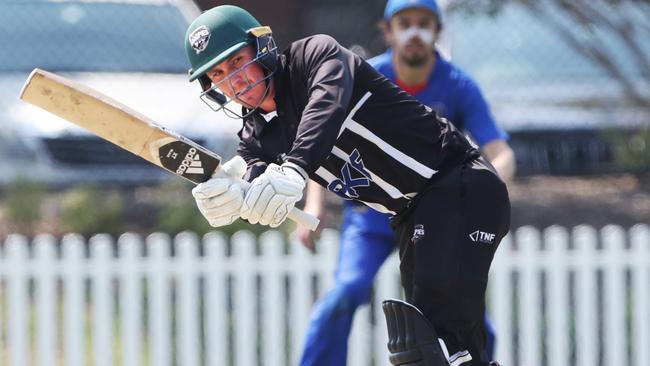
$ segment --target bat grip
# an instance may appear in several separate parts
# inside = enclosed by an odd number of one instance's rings
[[[316,230],[320,222],[318,218],[298,208],[294,207],[289,213],[287,217],[291,220],[298,224],[302,225],[308,228],[309,230],[314,231]],[[242,179],[239,179],[239,182],[246,190],[251,183]]]
[[[320,221],[318,218],[295,207],[288,213],[288,218],[295,222],[304,226],[308,228],[309,230],[314,231],[318,228]]]

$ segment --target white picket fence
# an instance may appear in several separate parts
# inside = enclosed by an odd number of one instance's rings
[[[216,232],[200,239],[188,232],[173,239],[161,233],[144,238],[124,233],[115,243],[104,234],[85,240],[77,235],[68,235],[59,242],[49,235],[40,235],[31,242],[18,235],[8,236],[0,249],[0,365],[92,365],[96,366],[125,365],[179,366],[208,365],[267,366],[296,365],[314,298],[330,287],[337,251],[337,233],[326,232],[315,256],[295,242],[286,242],[278,232],[267,232],[257,240],[250,233],[240,232],[229,242]],[[599,231],[585,226],[567,230],[556,226],[543,231],[523,227],[504,240],[493,265],[488,299],[490,312],[498,332],[497,356],[504,365],[541,366],[650,365],[650,227],[641,224],[627,230],[611,225]],[[380,303],[383,298],[400,297],[397,257],[393,255],[380,271],[371,305],[359,310],[350,340],[349,366],[387,365],[386,334]]]

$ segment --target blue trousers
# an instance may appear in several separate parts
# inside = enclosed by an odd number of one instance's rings
[[[340,248],[333,287],[313,308],[301,359],[300,366],[346,366],[348,339],[355,311],[361,305],[368,302],[374,278],[380,267],[396,246],[395,234],[390,227],[387,216],[363,206],[346,203],[341,230]],[[495,336],[494,329],[486,316],[488,355],[492,358]]]

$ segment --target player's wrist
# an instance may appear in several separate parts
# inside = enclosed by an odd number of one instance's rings
[[[304,181],[308,180],[308,175],[304,169],[296,164],[291,162],[286,162],[279,166],[283,169],[282,170],[286,175],[294,177],[297,181],[299,177],[300,178]]]

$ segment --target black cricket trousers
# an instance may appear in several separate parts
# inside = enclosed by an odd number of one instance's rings
[[[493,168],[482,156],[439,173],[432,180],[431,184],[417,196],[412,207],[393,221],[400,245],[400,270],[407,301],[421,310],[445,344],[453,366],[485,366],[489,361],[485,352],[486,332],[484,323],[485,297],[489,268],[499,243],[509,230],[510,218],[510,204],[506,186],[496,174]]]

